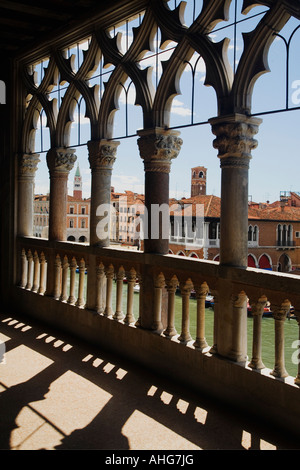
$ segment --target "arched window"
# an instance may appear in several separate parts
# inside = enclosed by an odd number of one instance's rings
[[[251,225],[250,225],[248,229],[248,241],[252,241],[252,239],[253,229]]]

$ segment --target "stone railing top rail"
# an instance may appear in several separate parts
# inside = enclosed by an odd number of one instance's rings
[[[132,265],[138,272],[144,267],[148,266],[154,274],[163,273],[166,279],[175,275],[181,280],[191,279],[195,285],[206,281],[211,291],[217,290],[225,284],[235,294],[243,290],[249,298],[255,300],[264,295],[274,303],[280,303],[288,298],[296,310],[300,310],[300,276],[291,274],[271,271],[255,268],[243,268],[221,265],[215,261],[202,260],[174,255],[151,254],[114,246],[103,248],[70,242],[50,242],[46,239],[41,239],[29,237],[21,237],[17,240],[22,247],[40,252],[44,251],[45,255],[56,254],[85,258],[87,266],[90,256],[96,256],[103,262],[110,263],[117,267],[123,264],[127,268]]]

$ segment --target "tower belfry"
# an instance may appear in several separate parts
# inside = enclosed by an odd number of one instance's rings
[[[79,164],[78,164],[74,178],[73,193],[73,197],[76,199],[82,199],[82,179],[79,167]]]
[[[206,195],[206,178],[207,170],[206,168],[202,166],[198,166],[191,169],[191,197],[199,195]]]

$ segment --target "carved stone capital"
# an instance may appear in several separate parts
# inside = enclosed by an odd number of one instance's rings
[[[75,154],[75,149],[65,148],[53,148],[48,151],[47,156],[47,162],[50,173],[68,174],[73,168],[75,161],[76,163],[77,157]]]
[[[251,312],[252,316],[262,316],[264,312],[264,308],[266,307],[268,301],[266,295],[265,297],[264,295],[260,297],[257,302],[251,303]]]
[[[20,157],[19,171],[19,175],[22,177],[34,177],[35,173],[37,170],[38,163],[40,162],[39,154],[23,154],[21,158]]]
[[[204,282],[200,285],[195,285],[196,297],[196,298],[200,300],[202,298],[206,298],[207,295],[209,291],[209,288],[206,282]]]
[[[171,293],[175,293],[178,285],[179,283],[178,279],[175,274],[174,276],[173,274],[172,278],[166,280],[166,283],[167,291]]]
[[[92,170],[107,170],[112,171],[113,165],[116,159],[117,148],[121,142],[106,140],[103,139],[98,141],[89,141],[88,144],[89,157],[90,167]]]
[[[185,281],[186,282],[181,282],[180,285],[180,291],[182,295],[190,295],[191,292],[194,287],[194,286],[190,278]]]
[[[151,130],[144,130],[139,132],[138,144],[141,158],[144,160],[144,165],[145,171],[170,173],[171,160],[177,157],[180,151],[183,141],[179,136],[179,132],[173,131],[169,131],[158,128]]]
[[[274,319],[280,321],[284,322],[285,321],[290,310],[290,307],[291,305],[289,300],[285,300],[281,305],[272,305],[272,310]]]
[[[233,306],[236,308],[241,308],[245,306],[246,306],[247,302],[247,296],[245,292],[243,291],[242,291],[237,295],[232,295]]]
[[[248,168],[251,157],[251,151],[257,147],[258,143],[253,137],[258,131],[259,124],[262,122],[261,119],[255,118],[250,118],[244,115],[237,114],[232,116],[211,119],[210,123],[212,127],[212,131],[216,138],[213,142],[213,146],[218,150],[218,156],[221,161],[221,167],[237,167]]]

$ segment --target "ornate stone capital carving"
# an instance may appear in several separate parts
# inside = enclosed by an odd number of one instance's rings
[[[166,282],[167,291],[173,293],[175,293],[178,285],[179,284],[178,277],[177,279],[176,275],[173,275],[171,279],[167,279]]]
[[[236,308],[241,308],[245,306],[246,306],[247,302],[247,296],[245,292],[243,291],[240,292],[240,293],[236,295],[232,295],[233,306]]]
[[[266,296],[264,295],[263,295],[256,301],[258,302],[251,303],[251,310],[252,316],[262,316],[264,312],[264,308],[266,307],[268,300]]]
[[[291,304],[289,300],[285,300],[281,305],[272,305],[272,310],[274,319],[280,321],[280,322],[284,322],[286,320],[287,316],[288,312],[289,314]]]
[[[144,130],[139,132],[138,144],[141,158],[144,160],[144,165],[145,171],[170,173],[171,160],[177,157],[180,151],[183,142],[179,135],[179,133],[175,131],[169,131],[162,129],[155,129],[153,130]]]
[[[186,282],[181,282],[180,285],[180,291],[182,295],[190,295],[191,292],[194,287],[194,286],[190,278],[185,281]]]
[[[47,162],[50,173],[55,172],[63,174],[68,174],[73,168],[74,164],[77,160],[77,156],[75,154],[75,149],[65,148],[54,148],[49,150],[47,154]]]
[[[204,298],[205,300],[207,293],[208,295],[209,289],[209,288],[206,282],[204,282],[200,285],[195,285],[196,294],[196,298],[200,300],[202,298]]]
[[[232,116],[211,119],[210,122],[212,127],[212,131],[216,138],[213,142],[213,146],[219,151],[218,156],[221,161],[221,167],[237,167],[248,168],[251,157],[251,151],[256,148],[258,143],[253,137],[258,131],[259,124],[262,122],[261,119],[255,118],[250,118],[244,115],[237,114]]]
[[[23,154],[20,160],[19,169],[19,175],[23,177],[34,177],[38,164],[40,161],[39,154]]]
[[[116,159],[117,148],[121,142],[106,140],[103,139],[99,141],[89,141],[88,144],[89,158],[90,166],[92,170],[108,170],[112,171],[113,165]]]

